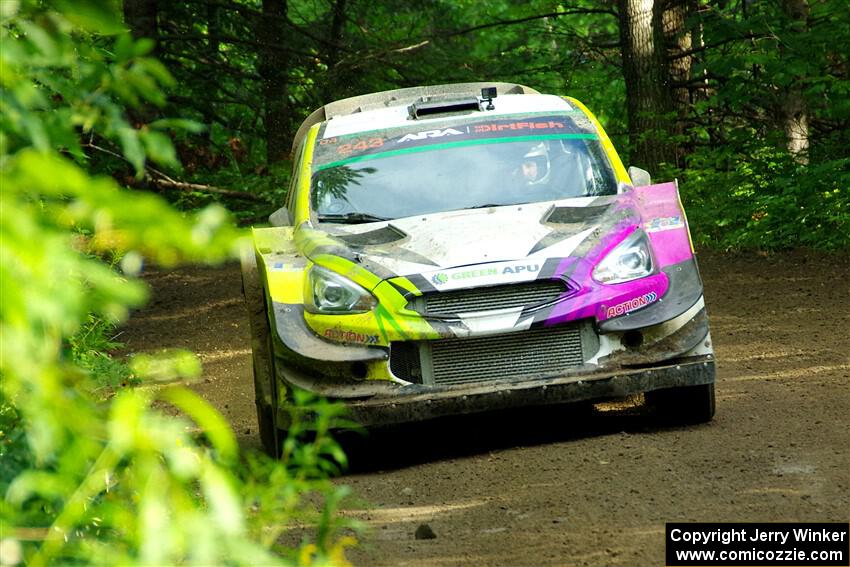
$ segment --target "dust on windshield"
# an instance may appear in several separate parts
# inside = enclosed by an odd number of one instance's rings
[[[564,114],[526,118],[508,117],[449,125],[426,131],[395,130],[320,140],[316,150],[311,188],[311,203],[321,222],[367,222],[462,209],[545,201],[577,197],[616,194],[616,179],[598,140],[588,125]]]

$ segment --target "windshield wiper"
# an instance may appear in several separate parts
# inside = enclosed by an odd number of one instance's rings
[[[373,215],[368,213],[352,212],[353,213],[337,214],[323,214],[318,216],[318,220],[321,222],[325,222],[349,224],[355,224],[393,220],[394,219]]]
[[[512,205],[515,203],[488,203],[490,204],[485,204],[468,207],[463,208],[466,210],[473,209],[477,209],[497,207]]]

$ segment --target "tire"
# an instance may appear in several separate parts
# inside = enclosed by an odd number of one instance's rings
[[[697,424],[711,421],[715,413],[715,390],[714,383],[694,386],[688,386],[645,392],[646,403],[655,409],[657,416],[661,422],[669,424]]]
[[[282,436],[277,426],[273,409],[269,404],[262,403],[258,400],[256,403],[256,407],[259,435],[263,450],[267,454],[275,458],[279,458],[281,453]],[[255,392],[256,390],[257,375],[255,371],[254,377],[255,379]]]
[[[242,288],[249,319],[251,334],[252,366],[259,434],[264,451],[274,457],[280,457],[282,436],[276,422],[277,390],[273,362],[272,338],[264,290],[260,280],[253,250],[244,249],[241,256],[242,280]]]

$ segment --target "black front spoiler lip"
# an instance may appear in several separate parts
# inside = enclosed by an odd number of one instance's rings
[[[351,419],[365,426],[388,425],[419,421],[440,417],[521,407],[617,398],[660,389],[708,384],[715,382],[715,363],[712,355],[693,357],[675,364],[637,369],[626,368],[607,373],[574,375],[514,381],[496,381],[459,386],[431,388],[415,385],[397,387],[388,392],[365,398],[346,400]]]

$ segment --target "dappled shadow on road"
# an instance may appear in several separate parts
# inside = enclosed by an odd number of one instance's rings
[[[367,434],[348,432],[337,435],[351,461],[348,474],[355,474],[400,469],[425,463],[471,456],[517,447],[529,447],[569,441],[623,432],[636,433],[654,431],[661,427],[653,410],[643,404],[641,396],[599,404],[581,403],[509,410],[443,418],[423,422],[370,430]]]
[[[660,426],[640,401],[621,404],[583,404],[470,415],[377,431],[364,440],[344,443],[354,465],[336,483],[350,487],[356,498],[344,512],[372,528],[349,558],[357,565],[528,565],[623,565],[654,565],[663,554],[663,525],[670,521],[840,521],[848,508],[850,373],[850,258],[801,252],[773,256],[707,253],[699,255],[717,357],[717,418],[709,425],[682,427]],[[132,316],[121,337],[130,352],[149,352],[181,345],[197,352],[204,364],[204,376],[194,387],[230,421],[244,450],[258,448],[247,322],[239,297],[239,265],[216,268],[186,267],[174,272],[152,271],[145,274],[153,289],[151,304]],[[422,522],[432,527],[438,538],[418,541],[414,533]]]

